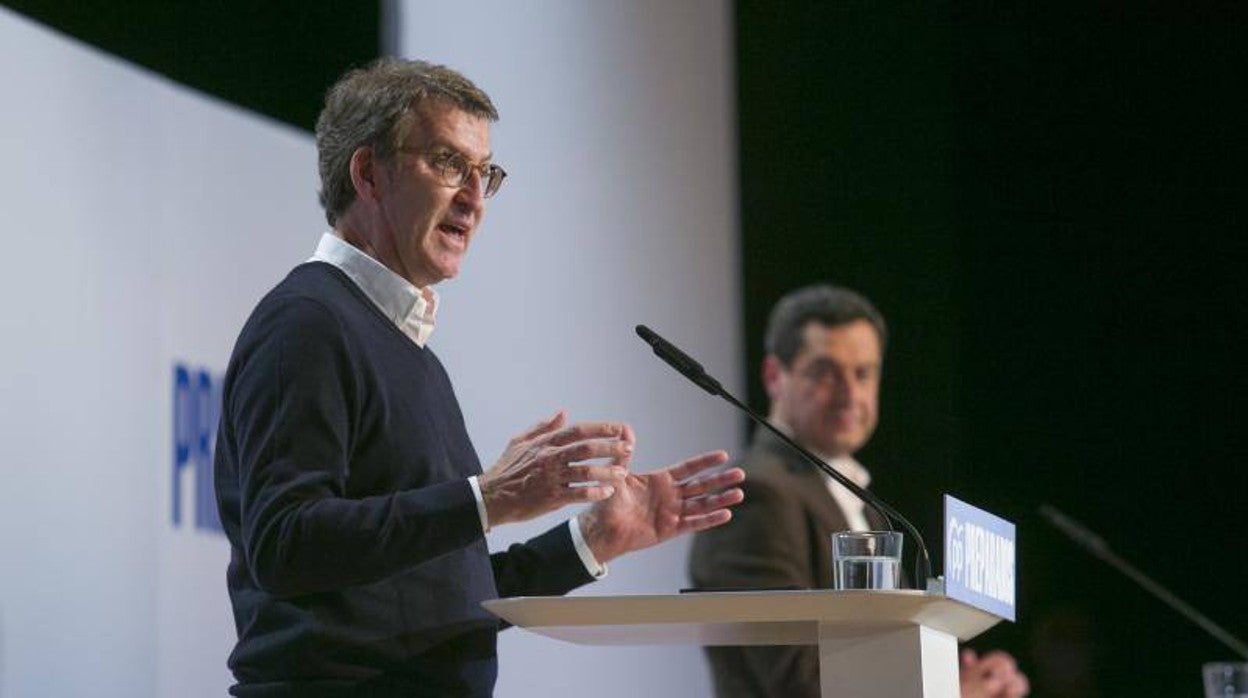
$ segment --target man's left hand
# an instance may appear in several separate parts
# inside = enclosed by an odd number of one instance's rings
[[[730,507],[742,501],[744,492],[735,486],[744,480],[746,474],[739,467],[718,472],[713,470],[727,461],[727,454],[720,450],[695,456],[663,469],[641,474],[631,472],[622,480],[615,483],[615,493],[609,498],[598,502],[579,515],[579,525],[587,543],[598,561],[604,563],[626,553],[656,545],[684,533],[705,530],[722,524],[731,519]],[[626,438],[632,439],[631,428]]]

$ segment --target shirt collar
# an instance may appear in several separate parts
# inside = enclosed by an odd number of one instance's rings
[[[871,481],[870,472],[852,456],[828,457],[815,453],[835,470],[849,479],[861,488],[867,488]]]
[[[860,487],[864,488],[868,487],[871,481],[871,476],[869,471],[853,457],[849,455],[831,456],[814,449],[807,449],[835,470],[849,479]],[[793,433],[787,424],[777,419],[771,419],[772,424],[787,436],[793,439]]]
[[[418,288],[370,256],[331,232],[322,235],[310,261],[319,261],[333,265],[348,276],[386,317],[419,346],[424,347],[433,331],[439,298],[437,292],[428,287]]]

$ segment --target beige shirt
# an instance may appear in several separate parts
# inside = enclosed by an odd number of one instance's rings
[[[829,492],[841,510],[852,531],[868,531],[870,527],[865,515],[865,502],[838,482],[825,474],[824,476]],[[852,457],[825,458],[817,453],[828,465],[864,489],[869,485],[871,478],[869,471]]]

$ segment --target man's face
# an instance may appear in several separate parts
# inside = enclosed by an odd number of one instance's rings
[[[817,322],[810,322],[802,329],[803,343],[791,365],[787,368],[774,356],[767,356],[764,363],[764,381],[772,403],[772,417],[787,425],[798,442],[826,456],[852,455],[868,441],[876,425],[878,414],[878,393],[882,360],[880,338],[872,325],[864,319],[844,324],[830,327]]]
[[[377,163],[378,212],[377,229],[371,240],[376,258],[416,286],[423,287],[457,276],[472,238],[484,215],[483,181],[475,174],[463,187],[449,186],[440,179],[432,162],[440,155],[458,154],[477,165],[488,163],[491,157],[488,121],[445,103],[431,102],[423,105],[416,111],[413,126],[391,165]]]

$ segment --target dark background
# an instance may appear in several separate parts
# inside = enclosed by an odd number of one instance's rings
[[[769,304],[794,285],[828,279],[855,287],[872,297],[892,324],[879,432],[861,458],[874,471],[877,489],[919,520],[933,545],[940,540],[940,492],[949,492],[1018,523],[1020,623],[995,629],[974,644],[1010,648],[1031,676],[1037,696],[1199,696],[1201,662],[1232,657],[1231,652],[1049,528],[1035,510],[1049,502],[1099,532],[1116,551],[1242,638],[1248,635],[1243,503],[1248,487],[1243,460],[1248,397],[1237,341],[1245,322],[1245,114],[1240,105],[1248,64],[1240,17],[1065,1],[1006,11],[967,4],[929,3],[898,10],[894,3],[810,4],[741,1],[737,9],[745,337],[750,367],[761,361],[761,334]],[[765,400],[755,378],[753,403]]]
[[[941,493],[949,492],[1018,523],[1020,623],[997,627],[974,644],[1013,651],[1032,679],[1036,696],[1199,696],[1201,662],[1231,657],[1230,651],[1054,532],[1035,514],[1038,504],[1050,502],[1100,533],[1117,552],[1241,637],[1248,635],[1248,563],[1243,528],[1248,479],[1241,462],[1248,397],[1236,341],[1248,317],[1244,308],[1246,116],[1239,104],[1248,68],[1244,21],[1231,10],[1178,10],[1159,3],[1127,10],[1105,2],[1048,2],[1022,9],[967,3],[819,3],[742,0],[737,7],[743,305],[752,404],[765,407],[757,376],[766,311],[781,294],[803,283],[828,280],[858,288],[874,300],[892,325],[879,432],[861,457],[875,475],[875,486],[939,543]],[[343,71],[379,55],[381,13],[374,3],[143,2],[8,2],[8,6],[170,77],[304,129],[311,128],[325,88]]]
[[[74,37],[185,84],[311,132],[326,89],[347,69],[365,64],[381,53],[381,10],[378,2],[343,2],[283,0],[122,0],[118,2],[92,2],[81,0],[4,0],[4,5]]]

